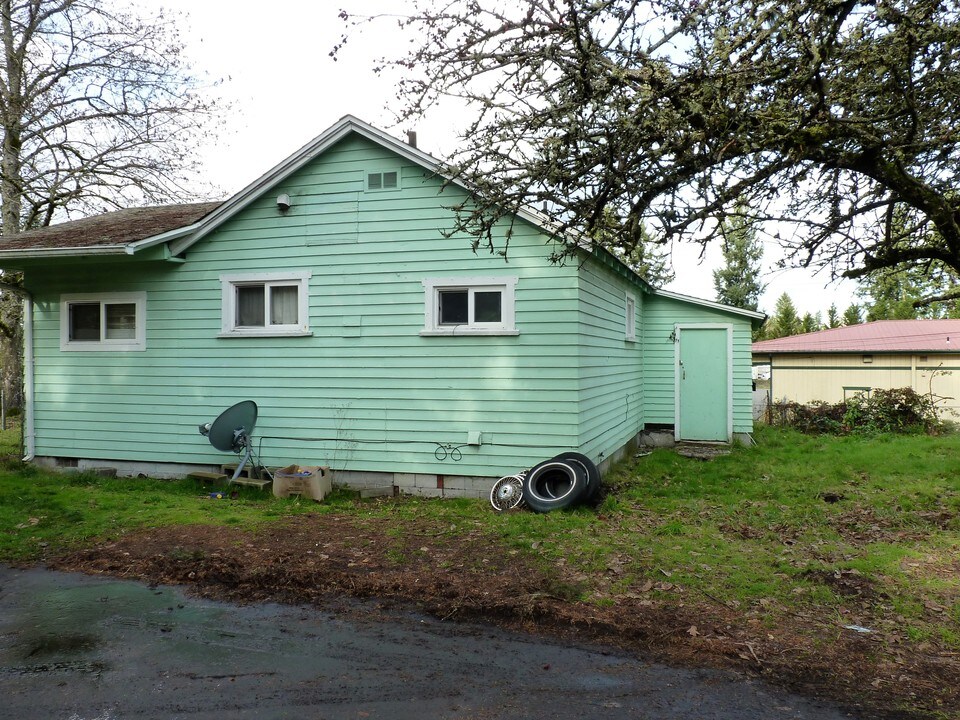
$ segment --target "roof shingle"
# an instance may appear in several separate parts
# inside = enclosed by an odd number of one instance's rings
[[[21,233],[11,237],[0,237],[0,250],[77,249],[125,245],[195,223],[219,206],[221,202],[206,202],[125,209]]]

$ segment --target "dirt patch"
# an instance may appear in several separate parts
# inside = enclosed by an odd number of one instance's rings
[[[852,569],[848,570],[827,571],[823,570],[813,570],[805,571],[802,575],[810,580],[828,586],[838,594],[845,597],[855,597],[863,599],[871,599],[878,596],[873,583],[857,571]]]
[[[834,616],[792,615],[789,622],[770,623],[778,608],[762,606],[737,609],[679,587],[651,583],[614,596],[612,603],[597,604],[580,601],[584,579],[562,566],[543,567],[531,558],[505,546],[470,523],[444,525],[422,518],[405,522],[402,536],[394,531],[397,524],[343,513],[294,517],[256,531],[210,526],[168,527],[141,531],[50,561],[51,567],[139,580],[153,584],[178,584],[201,596],[243,603],[266,601],[327,604],[344,595],[410,604],[441,618],[491,621],[507,627],[615,646],[674,664],[739,668],[797,691],[868,709],[871,717],[920,717],[960,711],[960,661],[935,649],[911,650],[843,628]],[[870,587],[856,587],[854,576],[837,580],[868,603]],[[912,707],[911,713],[894,709]]]

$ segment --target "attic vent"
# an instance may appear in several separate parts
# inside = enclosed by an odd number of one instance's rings
[[[862,362],[868,364],[873,362],[873,356],[871,355],[863,355],[862,358]]]
[[[398,171],[385,171],[383,172],[368,173],[367,178],[367,190],[373,191],[397,189],[399,186],[399,175]]]

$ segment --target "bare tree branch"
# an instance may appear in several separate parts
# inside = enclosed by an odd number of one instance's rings
[[[468,108],[470,119],[450,171],[475,189],[473,200],[461,206],[454,231],[472,234],[478,247],[506,254],[505,238],[496,228],[508,211],[545,205],[556,230],[558,260],[573,251],[563,240],[567,230],[589,238],[598,222],[617,218],[616,232],[603,232],[606,243],[628,250],[639,241],[644,226],[663,243],[680,237],[709,243],[733,208],[742,204],[766,234],[785,238],[796,263],[828,267],[834,274],[855,277],[900,263],[936,261],[960,274],[960,194],[956,185],[960,150],[960,9],[940,0],[692,0],[535,0],[513,5],[486,0],[423,1],[409,17],[393,19],[422,39],[406,57],[385,59],[378,70],[398,70],[401,121],[426,113],[438,100],[450,99]],[[907,245],[884,237],[884,216],[902,205],[931,230]],[[350,35],[376,19],[354,18],[343,12]]]

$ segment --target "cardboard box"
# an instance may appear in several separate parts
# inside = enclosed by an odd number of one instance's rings
[[[273,493],[276,497],[283,498],[295,495],[312,498],[319,503],[332,489],[332,473],[328,467],[291,465],[274,472]]]

